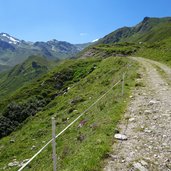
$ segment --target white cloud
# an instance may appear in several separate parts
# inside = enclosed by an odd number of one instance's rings
[[[80,36],[87,36],[89,34],[87,33],[84,32],[80,33]]]
[[[93,43],[99,40],[99,38],[96,39],[92,41]]]

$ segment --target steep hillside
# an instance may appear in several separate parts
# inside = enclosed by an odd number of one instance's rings
[[[80,62],[73,62],[71,61],[60,66],[49,74],[44,76],[42,79],[37,80],[31,84],[30,84],[19,90],[11,96],[6,101],[2,100],[2,102],[6,102],[1,105],[0,104],[0,109],[4,109],[3,110],[1,114],[4,116],[8,115],[8,117],[5,117],[7,121],[10,117],[11,122],[14,122],[13,124],[11,123],[12,129],[8,126],[3,128],[1,124],[0,137],[1,137],[10,133],[12,131],[7,131],[10,130],[15,130],[16,126],[18,126],[20,124],[28,117],[35,114],[41,108],[45,106],[56,97],[59,96],[64,93],[67,89],[66,85],[71,82],[75,82],[79,81],[81,77],[85,77],[87,73],[92,71],[94,66],[89,65],[93,62],[88,63]],[[26,77],[21,77],[20,73],[22,74],[23,65],[22,64],[19,68],[18,66],[11,71],[8,75],[13,77],[14,79],[14,75],[18,76],[17,84],[18,86],[18,81]],[[26,69],[30,70],[30,65],[25,65]],[[34,65],[33,64],[37,66],[37,65],[35,61],[30,64]],[[15,86],[11,83],[6,83],[10,85],[12,86],[10,88]],[[7,109],[5,111],[4,108],[6,105]],[[11,117],[10,112],[14,113]],[[28,112],[30,107],[31,109],[30,113]],[[32,112],[32,108],[33,106],[34,110]],[[29,64],[29,62],[26,62],[26,64]],[[19,104],[17,103],[16,105],[16,102],[20,102]],[[27,112],[24,115],[23,112]],[[17,122],[19,123],[16,125],[16,121]],[[3,120],[3,123],[1,122],[2,125],[4,122]],[[31,68],[31,72],[32,74],[32,70]],[[31,76],[33,75],[28,75]],[[17,115],[18,117],[15,116]]]
[[[86,49],[79,53],[77,57],[86,58],[93,56],[97,56],[98,57],[100,56],[104,58],[108,57],[109,55],[116,56],[123,56],[121,57],[128,56],[134,56],[139,57],[137,56],[149,58],[155,60],[162,62],[170,66],[171,66],[171,38],[169,38],[158,42],[150,43],[143,43],[141,44],[137,43],[133,43],[123,42],[111,44],[100,44],[86,48]]]
[[[101,56],[105,58],[106,57],[110,55],[117,56],[140,56],[148,58],[159,61],[171,66],[171,17],[159,18],[153,18],[145,17],[143,21],[133,27],[124,27],[117,30],[107,35],[103,38],[98,41],[95,45],[90,46],[78,54],[77,57],[80,57],[85,58],[91,56]]]
[[[170,38],[163,40],[163,41],[151,43],[146,43],[140,46],[142,47],[133,55],[135,56],[139,56],[148,58],[159,61],[168,65],[171,66],[171,38]]]
[[[85,59],[70,60],[61,63],[58,67],[35,82],[20,89],[8,99],[1,102],[0,132],[1,134],[0,146],[1,153],[0,169],[3,168],[6,170],[17,170],[22,162],[36,153],[51,137],[51,116],[56,117],[57,133],[59,132],[75,119],[78,115],[86,109],[114,85],[117,81],[121,79],[123,72],[126,72],[125,89],[125,93],[123,97],[121,95],[121,86],[120,84],[108,93],[93,107],[73,126],[57,140],[58,169],[63,170],[99,170],[101,166],[100,162],[107,154],[111,147],[110,147],[113,140],[113,130],[120,118],[125,108],[129,98],[130,90],[134,85],[134,79],[138,76],[136,72],[137,68],[137,64],[125,58],[115,57],[109,57],[105,59],[101,58],[94,58],[90,57]],[[27,167],[28,170],[52,170],[51,151],[51,146],[50,146]],[[11,167],[9,163],[15,161],[20,161],[16,166]]]
[[[47,72],[52,66],[52,64],[48,61],[42,57],[36,56],[30,56],[26,61],[21,64],[19,64],[14,67],[10,70],[2,73],[0,73],[0,100],[3,96],[3,98],[11,94],[21,87],[25,84],[34,80],[38,78]]]
[[[104,38],[100,39],[98,43],[103,43],[105,44],[119,42],[132,42],[136,43],[143,42],[155,42],[163,40],[169,38],[167,37],[171,37],[171,17],[161,18],[155,18],[145,17],[144,20],[135,26],[133,27],[124,27],[117,30],[105,36]]]
[[[140,47],[140,45],[139,44],[124,42],[120,42],[122,43],[108,44],[98,44],[91,46],[90,46],[84,50],[80,52],[77,56],[77,58],[86,58],[94,56],[94,57],[98,57],[107,58],[109,56],[119,56],[123,57],[124,56],[128,56],[134,54]]]

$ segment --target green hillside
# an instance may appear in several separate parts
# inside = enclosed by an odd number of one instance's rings
[[[0,158],[0,168],[5,168],[5,170],[17,170],[19,166],[9,168],[8,164],[16,160],[21,162],[35,154],[51,137],[51,117],[54,116],[57,122],[57,133],[59,132],[75,119],[77,116],[91,105],[119,80],[121,79],[123,73],[126,72],[125,95],[121,97],[121,86],[120,84],[112,90],[83,116],[80,120],[61,136],[57,141],[58,166],[60,170],[99,170],[102,165],[102,161],[110,150],[113,139],[113,132],[126,107],[129,98],[131,87],[134,87],[134,79],[138,76],[136,72],[138,65],[126,58],[116,57],[109,57],[105,59],[96,57],[94,58],[90,57],[85,59],[70,60],[63,62],[55,68],[49,73],[45,75],[36,81],[20,89],[9,98],[1,103],[1,107],[0,128],[1,137],[0,144],[1,149]],[[32,162],[26,170],[52,170],[51,149],[51,144],[45,151]]]
[[[144,20],[135,26],[133,27],[124,27],[117,30],[105,36],[104,38],[100,39],[98,43],[106,44],[110,43],[123,42],[132,42],[137,43],[142,42],[157,42],[169,38],[167,37],[171,37],[171,17],[159,18],[153,18],[145,17]]]
[[[124,57],[129,56],[144,57],[159,61],[171,66],[171,38],[170,38],[163,40],[163,41],[151,43],[149,42],[140,44],[138,43],[121,42],[108,44],[100,44],[93,46],[91,46],[82,51],[78,56],[78,57],[85,58],[92,56],[97,57],[95,56],[100,56],[104,58],[105,58],[111,55],[114,56],[119,56]]]
[[[45,59],[41,57],[37,56],[30,56],[26,61],[21,64],[16,65],[15,67],[8,71],[1,73],[0,74],[0,99],[11,94],[28,82],[30,82],[35,79],[40,77],[43,74],[47,73],[48,70],[52,67],[50,63]]]
[[[143,21],[133,27],[124,27],[117,30],[107,35],[96,43],[96,45],[91,46],[82,51],[78,56],[79,57],[83,57],[96,56],[97,53],[102,56],[105,57],[109,55],[118,56],[140,56],[149,58],[155,60],[157,60],[171,66],[171,17],[159,18],[153,18],[145,17]]]
[[[141,45],[141,48],[133,55],[135,56],[139,56],[148,58],[162,62],[170,66],[171,66],[171,38],[167,38],[169,39],[166,39],[162,41],[155,43],[147,43],[143,45]]]
[[[90,46],[81,52],[77,55],[77,58],[87,58],[92,56],[96,57],[100,57],[107,58],[109,56],[119,56],[123,57],[124,56],[128,56],[134,53],[140,48],[139,44],[125,42],[121,42],[119,43],[103,44],[99,44],[91,46]]]

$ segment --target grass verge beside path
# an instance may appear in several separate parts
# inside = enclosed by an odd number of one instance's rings
[[[122,73],[126,71],[124,97],[121,96],[121,85],[119,85],[113,89],[81,118],[61,136],[57,140],[57,166],[59,171],[69,171],[73,170],[78,171],[86,171],[90,170],[99,171],[103,165],[103,160],[111,149],[114,139],[113,140],[114,131],[126,108],[129,101],[130,92],[135,85],[135,80],[138,76],[137,72],[138,64],[128,58],[118,57],[109,57],[101,61],[92,72],[85,77],[81,78],[79,82],[75,83],[72,83],[72,86],[68,92],[56,98],[47,105],[43,110],[39,112],[33,117],[29,117],[24,125],[19,129],[8,136],[0,140],[0,169],[4,167],[6,171],[11,170],[17,170],[19,167],[8,167],[7,165],[15,159],[20,162],[33,156],[47,141],[51,139],[51,117],[54,116],[57,122],[56,132],[58,133],[70,123],[82,112],[86,109],[102,95],[115,83],[122,77]],[[25,170],[46,171],[52,171],[52,149],[50,144]],[[10,140],[14,140],[14,143],[10,143]],[[82,61],[86,63],[86,59]]]

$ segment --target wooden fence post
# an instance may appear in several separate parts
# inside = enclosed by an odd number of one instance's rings
[[[52,146],[53,154],[52,152],[53,166],[53,171],[56,171],[57,162],[56,164],[57,161],[56,152],[56,137],[55,139],[56,135],[55,131],[56,129],[56,122],[54,117],[52,117]]]
[[[122,78],[122,93],[121,93],[123,97],[124,93],[124,86],[125,82],[124,84],[125,80],[125,73],[123,73]]]

